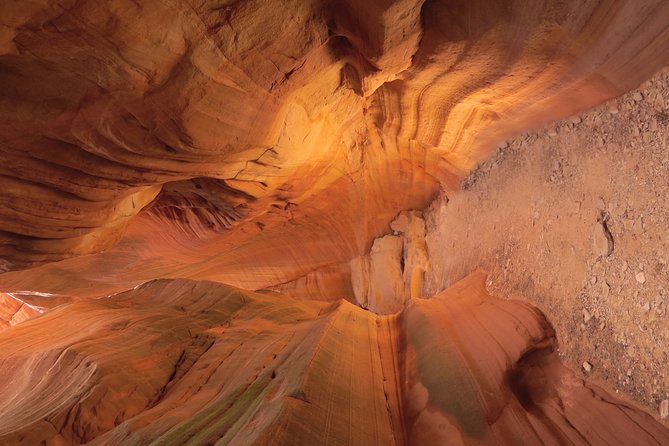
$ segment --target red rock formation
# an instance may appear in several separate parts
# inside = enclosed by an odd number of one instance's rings
[[[459,180],[502,139],[518,131],[582,110],[634,87],[669,61],[669,3],[662,0],[514,0],[224,1],[40,0],[0,3],[0,271],[0,291],[28,290],[25,302],[52,310],[0,333],[0,437],[3,443],[80,443],[143,444],[153,439],[166,444],[251,443],[308,444],[326,438],[337,444],[422,444],[460,438],[463,443],[515,442],[519,437],[547,441],[666,441],[666,431],[646,415],[579,381],[554,358],[555,340],[542,315],[522,304],[488,299],[477,276],[432,300],[420,301],[422,273],[427,263],[419,213],[400,214],[402,210],[424,208],[442,189],[455,190]],[[13,300],[2,299],[2,328],[26,316]],[[277,290],[289,295],[247,293],[213,283],[185,279],[219,281],[248,290]],[[132,291],[102,298],[159,278]],[[362,305],[387,316],[364,311],[350,302]],[[623,431],[613,433],[604,420]]]
[[[516,131],[578,111],[631,88],[669,60],[667,52],[669,5],[659,0],[617,2],[597,1],[425,1],[311,2],[165,3],[112,0],[0,5],[3,28],[0,62],[3,89],[0,140],[3,161],[0,257],[6,270],[101,251],[106,252],[32,273],[4,276],[2,287],[86,293],[90,278],[115,291],[154,277],[210,278],[255,290],[294,280],[310,272],[366,254],[400,209],[423,208],[441,187],[453,186],[500,139]],[[64,269],[69,291],[58,283]]]
[[[485,293],[483,274],[476,274],[429,300],[413,300],[401,314],[379,316],[342,300],[333,303],[300,301],[269,294],[250,293],[211,282],[182,280],[155,280],[136,289],[110,297],[68,304],[0,333],[0,442],[4,444],[82,444],[318,444],[527,444],[542,443],[663,444],[669,441],[669,432],[650,416],[577,377],[558,363],[553,330],[540,312],[524,303],[494,299]]]
[[[11,294],[0,293],[0,331],[11,326],[15,325],[36,315],[40,314],[42,310],[25,302]]]

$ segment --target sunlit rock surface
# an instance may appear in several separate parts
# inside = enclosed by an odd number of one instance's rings
[[[0,331],[11,326],[15,325],[36,315],[40,314],[44,310],[27,303],[12,293],[0,293]]]
[[[443,190],[456,194],[459,180],[509,135],[588,108],[631,89],[669,63],[669,2],[662,0],[459,0],[279,1],[39,0],[0,2],[0,272],[0,444],[212,444],[335,444],[606,443],[611,444],[668,443],[667,431],[650,416],[582,381],[558,363],[553,332],[543,316],[525,304],[488,298],[479,274],[426,301],[424,274],[431,266],[421,211]]]
[[[47,263],[42,269],[2,276],[2,289],[31,289],[84,296],[122,290],[158,276],[218,280],[248,289],[268,288],[314,274],[328,299],[342,291],[322,272],[338,274],[351,259],[368,254],[374,239],[388,232],[388,225],[402,209],[423,209],[442,187],[448,189],[505,136],[591,106],[630,89],[669,62],[669,5],[662,0],[606,1],[365,1],[315,1],[173,2],[116,0],[56,2],[4,2],[0,7],[0,148],[3,162],[0,168],[0,257],[5,271]]]
[[[5,444],[146,444],[340,444],[344,445],[441,444],[667,444],[669,431],[645,413],[587,383],[558,363],[554,333],[542,314],[525,303],[495,299],[485,294],[484,275],[478,272],[430,300],[413,300],[399,315],[379,316],[343,300],[331,303],[299,300],[249,292],[207,281],[159,280],[114,296],[68,304],[0,333],[0,443]]]

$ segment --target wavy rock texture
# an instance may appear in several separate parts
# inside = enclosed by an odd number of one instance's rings
[[[334,303],[310,302],[248,292],[211,282],[183,280],[159,280],[111,297],[68,304],[0,333],[0,443],[5,444],[156,444],[381,444],[583,444],[667,444],[669,432],[650,416],[578,378],[559,363],[553,330],[540,312],[519,301],[501,301],[485,294],[484,275],[478,272],[430,300],[413,300],[401,314],[381,317],[342,300]]]
[[[173,2],[116,0],[60,2],[4,2],[0,7],[0,82],[0,147],[2,162],[0,258],[4,269],[13,270],[46,263],[41,269],[1,276],[2,288],[91,296],[122,290],[158,276],[212,279],[255,290],[301,280],[310,288],[302,292],[330,299],[352,288],[338,286],[350,260],[369,253],[373,240],[387,231],[388,223],[403,209],[423,209],[442,187],[450,188],[501,139],[517,131],[576,112],[632,88],[669,61],[669,5],[662,0],[606,1],[409,1],[315,1]],[[72,258],[53,266],[47,262]]]
[[[17,324],[41,313],[42,309],[31,305],[11,294],[0,293],[0,331],[4,329]]]
[[[541,313],[522,303],[489,298],[478,274],[426,301],[423,273],[430,267],[421,212],[443,189],[454,194],[460,181],[502,138],[583,110],[633,88],[669,61],[669,2],[662,0],[244,0],[66,0],[0,1],[0,273],[0,388],[0,443],[7,444],[361,444],[637,443],[668,444],[668,432],[648,415],[579,379],[557,361],[553,331]]]

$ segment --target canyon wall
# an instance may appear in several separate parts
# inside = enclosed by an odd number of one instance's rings
[[[0,129],[2,163],[0,260],[5,271],[44,266],[0,276],[3,290],[38,290],[59,294],[87,296],[119,291],[159,276],[218,280],[255,291],[309,277],[322,289],[321,298],[334,298],[351,287],[338,286],[350,260],[369,253],[374,239],[389,232],[388,224],[403,209],[423,209],[441,189],[456,190],[458,181],[502,139],[514,133],[581,110],[630,89],[669,62],[669,4],[660,0],[628,1],[373,1],[369,2],[317,1],[171,2],[116,0],[1,4],[0,73],[2,83]]]
[[[5,444],[157,444],[268,444],[297,445],[325,443],[347,445],[438,444],[667,444],[669,431],[649,415],[587,383],[561,365],[556,356],[554,332],[542,314],[524,302],[494,299],[485,292],[485,275],[477,272],[430,300],[413,300],[402,312],[391,316],[377,315],[344,301],[316,302],[248,292],[212,282],[179,279],[151,281],[135,289],[106,298],[70,303],[0,333],[0,443]]]
[[[462,179],[506,137],[592,107],[631,89],[669,63],[669,2],[662,0],[276,0],[216,1],[156,0],[38,0],[0,4],[0,444],[362,444],[669,443],[669,431],[652,416],[575,375],[558,361],[556,336],[546,318],[529,304],[490,297],[480,272],[431,297],[424,275],[431,267],[422,210],[438,196],[457,194]]]

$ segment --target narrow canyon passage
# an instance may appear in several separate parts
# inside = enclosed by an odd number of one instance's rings
[[[201,0],[43,0],[0,3],[0,445],[280,445],[669,444],[668,308],[669,214],[669,2],[662,0]]]

